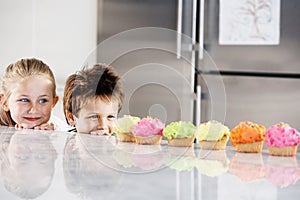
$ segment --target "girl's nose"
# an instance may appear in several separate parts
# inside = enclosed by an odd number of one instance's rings
[[[35,104],[31,104],[30,107],[29,113],[35,113],[37,110],[37,106]]]

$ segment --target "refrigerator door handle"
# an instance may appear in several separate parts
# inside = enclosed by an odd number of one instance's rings
[[[182,29],[182,15],[183,11],[182,10],[183,4],[182,0],[178,0],[178,4],[177,17],[177,59],[180,59],[181,55],[181,43],[182,37],[181,39]]]
[[[200,0],[200,4],[199,21],[199,59],[202,60],[203,58],[204,48],[203,50],[204,44],[204,12],[205,0]]]

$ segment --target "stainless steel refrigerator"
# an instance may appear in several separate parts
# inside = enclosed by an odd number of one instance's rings
[[[194,93],[195,81],[195,70],[193,66],[195,62],[195,51],[191,49],[196,40],[195,36],[196,32],[196,15],[196,1],[186,0],[181,1],[167,0],[145,0],[141,1],[137,0],[98,0],[98,37],[97,62],[105,62],[112,65],[122,77],[122,82],[125,89],[125,100],[120,115],[129,114],[141,117],[151,116],[159,118],[167,124],[173,121],[184,120],[193,122],[196,94]]]
[[[155,68],[143,72],[161,79],[167,79],[170,83],[169,87],[182,87],[183,94],[191,96],[184,100],[188,108],[183,110],[185,119],[193,121],[197,125],[208,120],[214,119],[224,122],[231,130],[241,121],[250,120],[268,127],[273,124],[283,121],[300,130],[300,55],[300,34],[299,17],[300,1],[294,0],[280,0],[280,32],[279,43],[275,45],[220,45],[219,40],[220,0],[98,0],[98,42],[103,43],[107,39],[114,35],[127,30],[144,27],[158,27],[170,29],[188,35],[192,40],[180,40],[181,45],[177,44],[179,55],[188,54],[188,64],[184,63],[176,65],[177,72],[181,72],[190,83],[188,87],[173,76],[169,76],[163,69]],[[121,115],[129,112],[134,115],[145,116],[151,111],[153,105],[161,111],[159,104],[164,108],[168,116],[164,119],[166,123],[182,119],[178,109],[178,99],[168,88],[153,84],[143,85],[132,94],[132,99],[129,103],[129,109],[121,112]],[[177,173],[179,182],[184,183],[178,193],[178,199],[205,199],[209,198],[221,199],[219,183],[224,177],[213,179],[193,171],[191,176],[181,173]],[[149,62],[154,58],[160,63],[170,63],[165,59],[169,56],[163,56],[158,52],[147,49],[137,56],[138,52],[112,61],[119,73],[125,75],[133,66]],[[144,79],[138,74],[124,80],[126,87],[134,87],[137,79]],[[132,38],[128,43],[138,43],[138,38]],[[216,189],[210,192],[204,192],[208,186]],[[278,196],[284,196],[285,190],[278,191]],[[101,62],[103,52],[99,52],[97,56]],[[123,41],[115,44],[122,48]],[[166,116],[162,113],[158,113],[158,116]],[[201,96],[199,93],[199,84],[201,88]],[[191,187],[196,193],[190,192]],[[195,69],[191,69],[191,62]],[[201,101],[201,109],[198,107]],[[168,55],[173,59],[173,55]]]
[[[274,45],[219,45],[220,21],[219,13],[220,5],[220,1],[216,0],[205,1],[204,26],[204,47],[216,64],[219,70],[218,74],[208,70],[203,72],[199,77],[203,76],[212,81],[216,78],[216,74],[222,76],[226,94],[226,111],[225,124],[232,128],[241,121],[249,120],[263,125],[267,127],[280,122],[285,122],[300,130],[300,120],[299,116],[300,112],[300,59],[299,55],[300,49],[300,28],[298,19],[300,18],[300,1],[293,0],[280,2],[279,17],[280,26],[279,33],[280,31],[279,43]],[[210,99],[208,98],[203,101],[203,116],[202,120],[208,120],[211,116]],[[205,88],[205,83],[202,87]]]
[[[184,70],[184,63],[181,68],[177,66],[178,71],[186,75],[192,86],[187,93],[192,93],[191,102],[192,111],[188,109],[183,112],[194,112],[187,118],[196,123],[203,122],[211,119],[215,119],[223,122],[232,129],[241,121],[249,120],[268,127],[279,122],[285,122],[300,130],[300,121],[298,116],[300,112],[300,75],[300,60],[299,56],[300,48],[300,38],[299,15],[300,2],[296,0],[281,1],[279,10],[280,30],[279,43],[275,45],[219,45],[220,0],[146,0],[142,1],[136,0],[98,0],[98,44],[114,35],[127,30],[144,27],[158,27],[170,29],[189,36],[191,41],[181,41],[180,52],[189,54],[191,63],[196,69],[190,69],[190,65]],[[166,122],[180,120],[180,115],[175,111],[177,98],[173,98],[171,93],[160,86],[140,87],[135,94],[134,100],[130,101],[130,113],[143,116],[149,114],[149,108],[154,104],[159,104],[165,107],[165,112],[169,113]],[[159,55],[145,53],[139,57],[140,61],[133,59],[131,63],[124,64],[119,70],[123,75],[133,66],[140,62],[147,62],[147,54],[160,60]],[[196,98],[197,94],[197,85],[201,85],[201,121],[199,116],[200,109],[196,110],[197,106]],[[159,74],[164,79],[173,79],[163,72]],[[119,65],[124,62],[118,61],[113,64]],[[128,84],[131,80],[126,80]],[[174,84],[178,80],[173,80]],[[130,42],[134,43],[135,39]]]

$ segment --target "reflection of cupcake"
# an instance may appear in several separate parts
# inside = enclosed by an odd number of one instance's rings
[[[298,144],[300,143],[300,133],[295,129],[284,123],[280,123],[272,126],[267,130],[266,135],[266,142],[268,149],[268,151],[270,155],[279,156],[295,156],[297,151]]]
[[[134,152],[131,154],[131,158],[133,162],[133,165],[140,168],[144,170],[150,170],[152,171],[158,169],[162,166],[163,162],[163,154],[161,150],[161,146],[159,145],[136,145],[135,148]]]
[[[261,154],[238,153],[237,152],[231,160],[229,168],[230,173],[236,176],[245,182],[250,182],[254,180],[259,179],[264,177],[265,171],[262,156]]]
[[[297,165],[297,161],[295,157],[279,157],[269,156],[268,158],[268,162],[266,166],[266,176],[265,174],[266,179],[273,183],[274,184],[283,188],[296,183],[300,178],[300,170]]]
[[[144,118],[140,121],[133,125],[132,130],[134,137],[135,135],[136,143],[141,144],[160,144],[162,137],[162,132],[165,126],[166,125],[159,120],[160,119],[148,117],[146,118]]]
[[[132,133],[132,126],[136,124],[139,120],[140,122],[140,118],[131,116],[129,115],[124,115],[123,117],[116,120],[115,125],[115,131],[117,135],[118,141],[125,142],[135,142],[135,138]]]
[[[266,130],[264,126],[260,125],[247,121],[246,122],[242,122],[232,130],[231,131],[230,139],[233,146],[235,146],[235,147],[238,152],[253,153],[257,153],[261,152],[265,135],[265,130]]]
[[[196,134],[196,138],[197,138],[200,144],[201,149],[216,150],[224,150],[228,141],[230,133],[229,128],[225,126],[219,122],[215,121],[211,121],[204,123],[200,124]]]
[[[112,155],[115,161],[122,166],[122,167],[127,168],[133,167],[133,162],[131,156],[131,155],[134,151],[136,144],[134,143],[124,142],[120,142],[116,144],[116,147]]]
[[[225,173],[228,171],[229,161],[229,159],[228,159],[225,151],[216,151],[202,150],[199,155],[198,159],[196,163],[196,166],[199,172],[200,173],[207,176],[211,177],[215,177]]]
[[[131,156],[131,154],[127,152],[121,150],[117,150],[113,152],[113,155],[112,155],[116,162],[125,168],[129,168],[133,166],[133,162]]]
[[[191,147],[187,148],[179,148],[171,146],[170,147],[169,145],[167,154],[165,154],[164,158],[164,162],[167,167],[168,165],[171,169],[175,169],[177,171],[190,171],[194,168],[195,164],[195,157],[194,148]]]
[[[194,141],[195,137],[194,134],[195,136],[196,127],[191,123],[189,122],[179,121],[177,122],[173,122],[166,126],[166,127],[163,131],[163,135],[167,138],[169,147],[170,146],[174,146],[191,147]]]

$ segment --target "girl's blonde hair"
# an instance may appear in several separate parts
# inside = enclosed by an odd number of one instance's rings
[[[3,77],[2,78],[2,84],[1,93],[2,93],[0,113],[0,125],[10,126],[14,126],[16,124],[12,119],[10,113],[10,111],[4,111],[3,107],[7,102],[11,94],[12,88],[13,85],[24,79],[34,75],[40,75],[44,76],[49,79],[52,83],[53,87],[52,88],[53,98],[55,98],[56,94],[56,85],[54,75],[52,71],[49,66],[40,60],[33,58],[28,58],[26,59],[22,59],[14,63],[9,65],[6,69]]]

